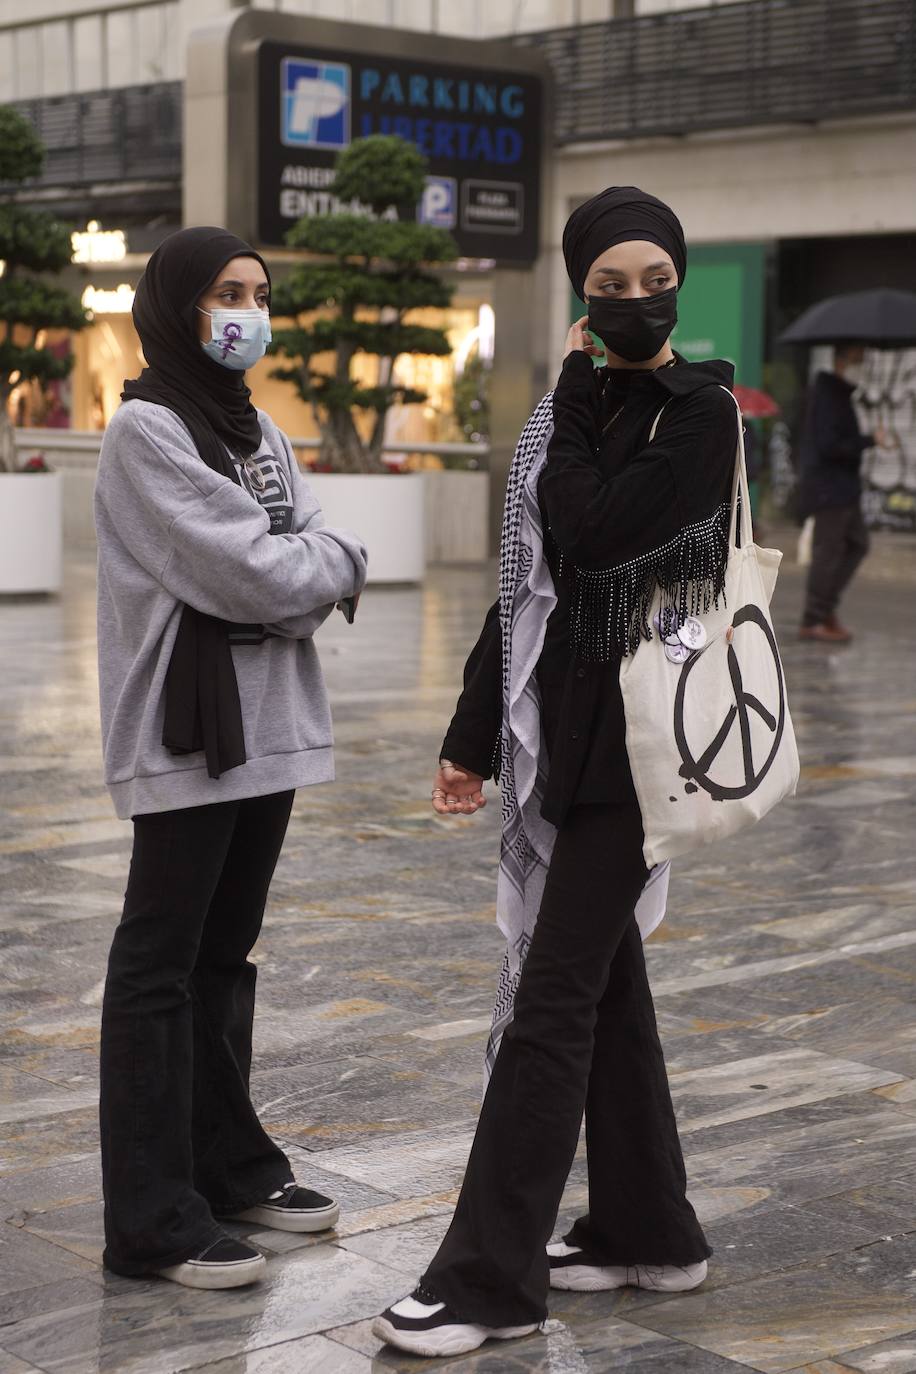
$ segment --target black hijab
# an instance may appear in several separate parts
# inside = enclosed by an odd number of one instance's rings
[[[674,211],[662,201],[636,187],[608,187],[572,212],[564,230],[562,244],[568,275],[579,298],[584,300],[584,284],[591,266],[604,251],[621,242],[640,240],[656,243],[668,253],[677,271],[679,288],[686,277],[687,253],[683,229]]]
[[[125,381],[122,399],[154,403],[170,409],[184,422],[203,463],[238,484],[238,475],[227,450],[243,457],[255,453],[262,443],[260,424],[242,373],[225,368],[204,354],[197,331],[196,303],[230,260],[244,255],[258,260],[270,285],[270,275],[262,258],[244,241],[220,227],[194,227],[171,234],[153,253],[137,288],[132,316],[148,365],[137,379]],[[166,679],[163,745],[176,755],[204,751],[209,775],[213,778],[246,762],[242,714],[229,638],[231,624],[184,605]]]

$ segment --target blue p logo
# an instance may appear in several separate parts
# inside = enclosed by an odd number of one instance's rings
[[[284,58],[281,65],[281,140],[284,145],[336,149],[346,147],[350,141],[350,67],[346,64],[296,58]]]

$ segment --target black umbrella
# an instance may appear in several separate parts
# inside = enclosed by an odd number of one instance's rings
[[[903,348],[916,346],[916,293],[895,289],[875,289],[836,296],[817,303],[804,312],[779,338],[779,343],[814,344],[828,344],[840,342],[855,342],[881,348]]]

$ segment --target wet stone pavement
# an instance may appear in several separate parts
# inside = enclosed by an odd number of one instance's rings
[[[676,865],[669,918],[649,946],[649,962],[695,1202],[716,1252],[706,1285],[692,1295],[554,1294],[545,1332],[449,1361],[429,1362],[380,1351],[369,1330],[371,1316],[411,1287],[449,1221],[478,1108],[484,1038],[501,946],[493,921],[498,804],[473,819],[437,819],[428,808],[432,762],[452,707],[461,667],[492,593],[494,570],[436,569],[422,589],[370,589],[352,630],[338,616],[319,636],[336,719],[339,783],[299,793],[262,940],[253,1097],[304,1181],[341,1197],[340,1229],[319,1240],[266,1231],[252,1237],[270,1257],[266,1283],[233,1293],[192,1293],[160,1280],[133,1282],[103,1274],[96,1107],[99,1008],[106,955],[124,889],[131,831],[115,819],[100,779],[95,678],[93,561],[85,554],[70,561],[64,597],[0,602],[0,1373],[158,1374],[202,1368],[215,1374],[356,1374],[393,1369],[569,1374],[626,1369],[648,1374],[725,1374],[740,1370],[905,1374],[916,1369],[916,841],[916,541],[884,537],[847,603],[856,644],[840,651],[795,642],[801,574],[785,566],[775,603],[804,769],[801,791],[751,835]],[[571,1173],[559,1224],[585,1203],[584,1159]]]

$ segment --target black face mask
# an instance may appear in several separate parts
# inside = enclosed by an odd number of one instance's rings
[[[600,339],[611,353],[629,362],[645,362],[656,356],[671,334],[677,322],[677,288],[673,287],[653,296],[634,298],[595,297],[588,301],[588,329]]]

